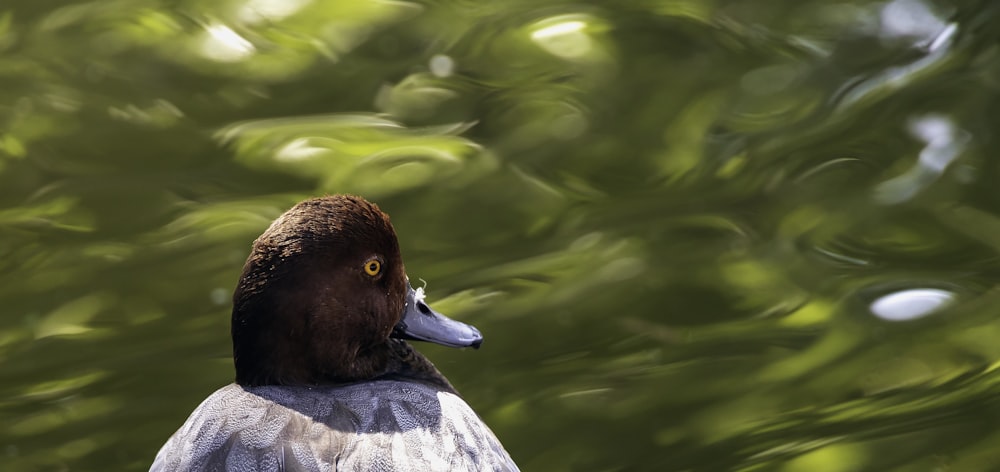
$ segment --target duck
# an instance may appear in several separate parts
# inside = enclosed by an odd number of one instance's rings
[[[519,469],[496,436],[427,357],[416,350],[410,341],[429,342],[456,348],[478,348],[484,339],[478,329],[434,311],[425,300],[423,288],[414,289],[405,271],[397,236],[388,216],[378,206],[358,196],[335,195],[303,200],[276,219],[254,242],[234,292],[231,327],[236,381],[215,391],[200,404],[157,453],[150,471],[515,471]]]

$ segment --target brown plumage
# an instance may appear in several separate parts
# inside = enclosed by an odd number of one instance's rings
[[[241,385],[319,385],[375,378],[386,374],[391,364],[400,365],[399,352],[407,349],[389,342],[389,334],[400,319],[408,286],[396,235],[388,216],[375,205],[359,197],[339,195],[303,201],[277,219],[254,243],[233,297],[232,332],[237,383]],[[381,272],[377,278],[363,273],[363,264],[373,258],[381,262]],[[410,349],[416,363],[430,365],[421,355]]]

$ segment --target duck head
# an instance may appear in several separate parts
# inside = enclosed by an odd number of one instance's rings
[[[422,340],[454,347],[478,347],[483,339],[476,328],[450,319],[434,311],[423,301],[422,292],[412,288],[406,275],[396,235],[387,215],[375,205],[359,197],[337,195],[308,200],[300,203],[282,215],[254,242],[233,297],[232,333],[237,383],[245,386],[268,385],[311,385],[367,380],[384,374],[393,363],[392,338]]]

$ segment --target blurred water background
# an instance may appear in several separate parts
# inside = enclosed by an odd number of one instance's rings
[[[986,0],[768,0],[476,1],[162,0],[5,0],[0,9],[0,470],[146,470],[160,445],[208,393],[232,380],[228,300],[252,240],[281,212],[307,196],[346,192],[365,195],[393,216],[410,277],[427,280],[428,299],[438,310],[478,326],[487,338],[479,352],[420,346],[485,418],[525,471],[986,471],[1000,466],[1000,191],[1000,162],[992,155],[1000,121],[1000,4]]]

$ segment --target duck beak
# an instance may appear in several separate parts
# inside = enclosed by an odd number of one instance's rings
[[[403,315],[400,321],[394,328],[390,337],[431,342],[450,347],[468,347],[479,348],[483,338],[478,329],[472,326],[449,318],[433,310],[424,301],[422,288],[418,291],[409,286]]]

